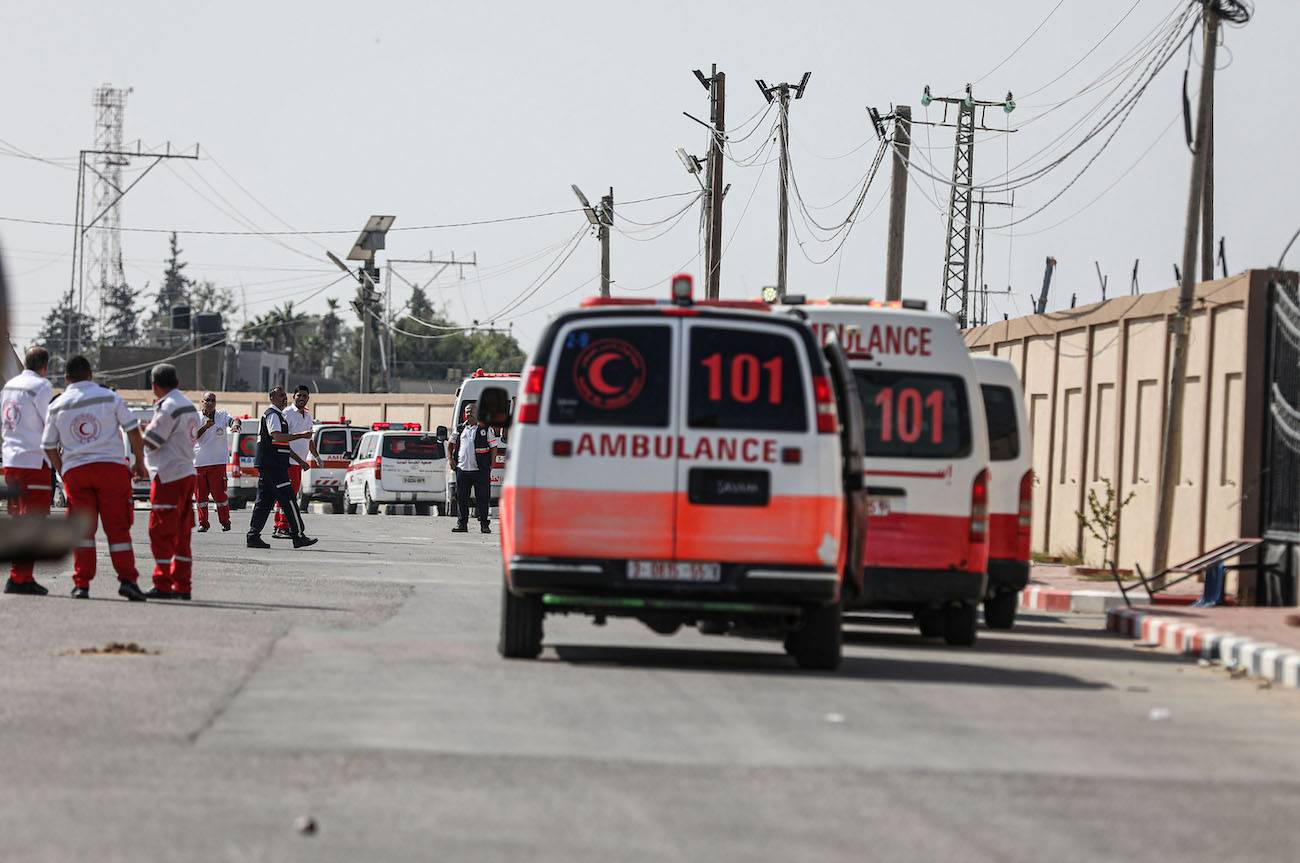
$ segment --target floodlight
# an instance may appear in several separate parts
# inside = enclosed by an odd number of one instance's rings
[[[591,225],[598,226],[601,224],[600,219],[589,201],[580,189],[573,183],[571,187],[581,204],[585,215]]]
[[[700,171],[702,164],[700,159],[691,155],[683,148],[677,148],[676,153],[688,173],[696,174]]]
[[[797,87],[796,99],[800,99],[802,98],[811,73],[806,71]]]
[[[779,294],[777,288],[774,286],[766,286],[762,289],[761,296],[762,300],[769,304],[775,304],[779,298]]]

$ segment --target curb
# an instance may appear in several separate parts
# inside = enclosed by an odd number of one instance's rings
[[[1240,668],[1255,676],[1262,677],[1286,688],[1300,689],[1300,650],[1281,647],[1273,643],[1256,641],[1201,625],[1186,623],[1138,609],[1116,608],[1107,612],[1107,629],[1118,634],[1139,639],[1165,651],[1221,663],[1225,667],[1231,669]]]
[[[1091,590],[1069,590],[1035,587],[1027,587],[1020,592],[1019,607],[1020,609],[1047,611],[1063,613],[1081,613],[1100,614],[1127,607],[1122,595],[1113,591]],[[1148,601],[1146,597],[1133,597],[1131,601],[1137,604],[1144,604]]]

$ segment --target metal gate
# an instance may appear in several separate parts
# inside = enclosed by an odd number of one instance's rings
[[[1297,558],[1300,554],[1300,290],[1294,285],[1275,280],[1269,286],[1269,331],[1266,399],[1267,409],[1264,426],[1262,525],[1264,537],[1268,540],[1263,562],[1268,568],[1260,592],[1260,603],[1272,605],[1295,605]]]

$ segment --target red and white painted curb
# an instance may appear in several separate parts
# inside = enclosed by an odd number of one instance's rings
[[[1140,609],[1116,608],[1107,612],[1107,628],[1111,631],[1157,645],[1160,649],[1188,656],[1219,662],[1227,668],[1243,668],[1252,675],[1265,678],[1287,688],[1300,689],[1300,650],[1285,648],[1269,642],[1261,642],[1212,629],[1204,625],[1189,623]]]
[[[1122,595],[1114,591],[1092,590],[1068,590],[1029,586],[1020,592],[1019,605],[1020,609],[1067,613],[1081,613],[1102,614],[1117,608],[1127,607]],[[1147,597],[1132,596],[1131,601],[1135,603],[1147,603]]]

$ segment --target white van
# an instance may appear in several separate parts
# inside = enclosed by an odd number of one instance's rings
[[[344,508],[344,488],[348,469],[361,437],[368,431],[363,428],[350,426],[346,418],[333,422],[318,422],[313,425],[312,432],[316,450],[320,457],[313,467],[303,470],[298,501],[300,509],[305,510],[312,500],[328,502],[334,513],[341,513]]]
[[[975,355],[973,361],[981,388],[987,421],[990,457],[988,571],[988,587],[984,602],[985,624],[991,628],[1010,629],[1014,624],[1020,593],[1028,584],[1030,569],[1033,471],[1031,441],[1021,383],[1012,364],[1003,359]]]
[[[708,622],[786,632],[785,648],[802,668],[835,668],[841,656],[841,596],[861,589],[847,498],[861,487],[860,447],[843,448],[836,390],[852,386],[851,373],[834,345],[824,354],[804,322],[772,314],[762,303],[692,302],[690,276],[673,278],[673,302],[595,298],[553,320],[537,343],[514,416],[512,447],[501,504],[501,538],[505,571],[499,651],[506,657],[533,658],[541,652],[543,616],[564,613],[635,617],[661,634]],[[509,408],[506,390],[486,388],[481,399],[492,423]],[[847,413],[844,440],[859,440],[861,412]]]
[[[860,607],[912,611],[925,636],[943,636],[950,645],[970,645],[976,641],[978,603],[985,597],[988,517],[988,439],[982,399],[972,360],[952,317],[925,310],[924,303],[909,300],[891,302],[839,298],[793,306],[794,313],[806,318],[819,338],[837,337],[853,371],[865,416],[865,472],[868,500],[865,588]]]
[[[239,425],[232,435],[230,460],[227,466],[227,490],[230,509],[243,509],[256,499],[259,476],[259,471],[255,464],[256,451],[258,442],[260,418],[245,416],[239,417]]]
[[[475,407],[482,392],[488,385],[504,389],[510,397],[512,408],[520,382],[520,375],[516,373],[489,373],[480,368],[462,382],[456,392],[449,435],[454,436],[462,426],[466,409]],[[504,480],[509,444],[508,422],[499,429],[499,441],[491,471],[491,502],[493,506],[498,505],[502,484]],[[455,464],[448,462],[446,483],[450,512],[455,515],[456,499]]]
[[[418,515],[428,515],[434,509],[440,515],[445,514],[447,499],[445,482],[446,440],[434,434],[422,431],[419,423],[393,423],[373,423],[372,430],[362,435],[348,469],[344,492],[344,510],[351,515],[363,505],[367,514],[377,514],[382,504],[412,503]]]

